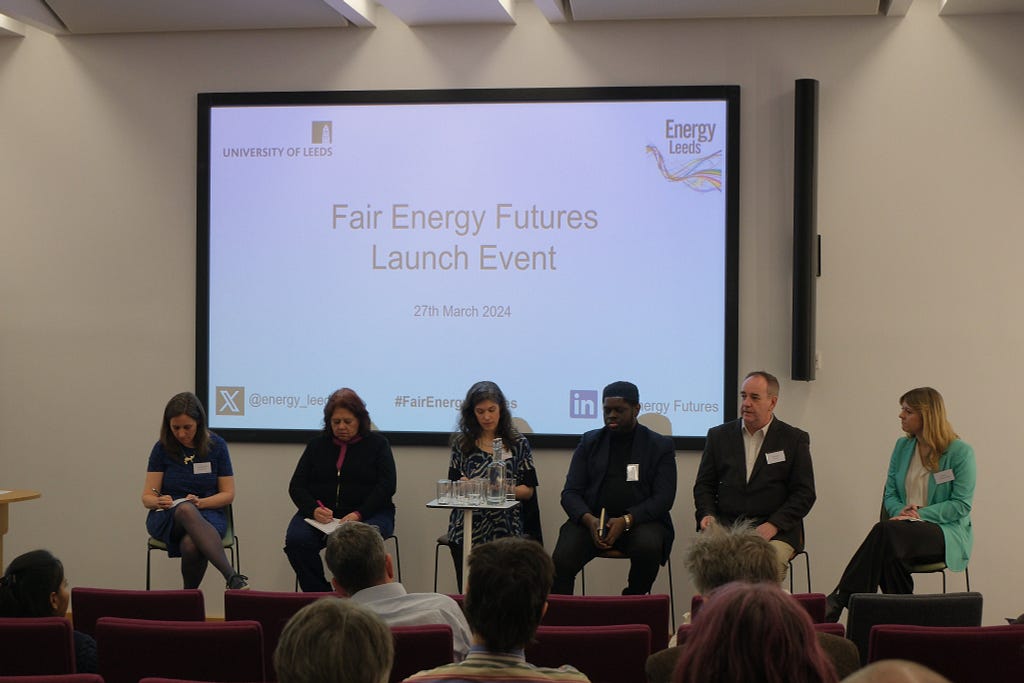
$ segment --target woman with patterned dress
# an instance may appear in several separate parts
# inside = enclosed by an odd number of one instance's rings
[[[210,562],[222,574],[229,589],[248,589],[247,577],[235,572],[225,553],[222,540],[227,528],[225,507],[233,502],[235,491],[232,467],[226,444],[223,439],[208,430],[205,412],[197,396],[189,391],[173,396],[165,407],[159,440],[151,450],[142,497],[142,504],[150,510],[145,523],[150,536],[166,543],[169,557],[182,557],[181,571],[185,588],[198,588]]]
[[[505,463],[506,476],[514,477],[516,500],[525,502],[533,499],[538,482],[530,445],[526,438],[515,429],[507,401],[502,391],[494,382],[482,381],[471,386],[461,406],[458,430],[451,437],[451,454],[448,478],[454,481],[485,477],[487,467],[492,461],[494,440],[500,437],[502,444],[502,458]],[[505,510],[480,510],[474,512],[472,538],[474,545],[502,537],[524,535],[522,505]],[[464,543],[463,510],[452,510],[450,517],[448,535],[459,591],[462,592],[462,568]]]

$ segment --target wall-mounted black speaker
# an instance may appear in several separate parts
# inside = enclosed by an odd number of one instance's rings
[[[792,306],[792,380],[814,381],[816,366],[816,279],[820,274],[820,238],[817,231],[817,175],[819,82],[813,79],[800,79],[795,82],[793,239]]]

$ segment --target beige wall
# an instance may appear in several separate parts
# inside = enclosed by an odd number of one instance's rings
[[[376,30],[55,37],[32,30],[23,38],[0,38],[0,488],[40,488],[43,499],[13,507],[5,557],[44,545],[62,556],[74,585],[142,587],[144,579],[144,512],[139,502],[146,459],[167,397],[194,384],[195,93],[212,91],[737,83],[742,87],[741,292],[740,368],[764,367],[788,377],[792,88],[794,78],[821,80],[819,228],[824,242],[817,331],[823,366],[815,383],[784,382],[778,415],[811,431],[819,499],[806,524],[815,590],[831,589],[847,559],[875,518],[888,455],[898,433],[896,398],[907,388],[929,383],[944,391],[956,429],[976,448],[979,464],[972,582],[986,597],[985,624],[1024,610],[1019,568],[1024,562],[1016,521],[1021,475],[1016,389],[1022,374],[1015,360],[1024,336],[1017,278],[1024,240],[1019,209],[1024,160],[1024,17],[938,18],[935,2],[918,0],[906,17],[549,25],[531,3],[518,4],[518,26],[411,29],[385,16]],[[245,571],[258,589],[290,589],[292,580],[281,546],[291,507],[284,488],[301,447],[239,444],[232,448],[239,492],[236,515]],[[444,449],[397,447],[399,522],[404,578],[410,590],[430,590],[433,541],[445,526],[444,514],[421,508],[448,459]],[[549,550],[562,520],[557,498],[569,458],[566,451],[537,452],[542,507]],[[680,597],[692,592],[680,560],[691,536],[691,489],[698,453],[680,453],[675,584]],[[625,563],[605,563],[591,570],[592,591],[617,591],[624,582]],[[156,585],[179,586],[175,563],[157,557]],[[221,613],[221,581],[212,575],[204,584],[210,614]],[[452,590],[450,562],[442,558],[442,590]],[[937,577],[925,577],[921,589],[938,590]]]

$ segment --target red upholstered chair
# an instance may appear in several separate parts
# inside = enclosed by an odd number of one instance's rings
[[[626,624],[601,626],[539,626],[534,642],[527,645],[525,653],[527,661],[537,666],[556,667],[566,664],[573,666],[588,676],[592,683],[646,683],[645,664],[651,650],[651,634],[648,625]]]
[[[814,623],[813,627],[816,632],[820,632],[827,633],[841,637],[845,637],[845,627],[839,623],[824,622],[822,623]],[[683,644],[685,641],[692,627],[690,624],[680,626],[677,632],[677,644]]]
[[[184,679],[153,677],[147,677],[140,679],[139,683],[210,683],[207,681],[201,681]],[[258,681],[252,681],[251,683],[265,683]],[[101,677],[100,679],[100,683],[104,683]]]
[[[264,681],[262,628],[256,621],[208,622],[160,621],[103,617],[97,621],[96,634],[98,654],[98,672],[107,683],[136,683],[144,677],[164,677],[191,680],[219,681],[224,683]]]
[[[35,675],[17,676],[12,676],[0,675],[0,683],[104,683],[102,677],[97,674],[83,673],[72,673],[68,674]]]
[[[812,628],[817,632],[829,633],[841,637],[845,637],[846,633],[845,628],[842,623],[821,622],[823,623],[814,623]]]
[[[792,594],[793,598],[798,601],[811,617],[813,623],[819,623],[824,622],[827,600],[825,594],[817,593],[803,593],[801,594]],[[697,593],[691,600],[691,621],[698,613],[703,603],[703,597]]]
[[[913,661],[928,667],[956,683],[970,683],[974,681],[989,683],[1020,683],[1024,669],[1024,625],[961,627],[894,625],[876,625],[870,630],[868,662],[895,658]]]
[[[247,590],[226,590],[224,596],[225,622],[248,620],[260,622],[263,633],[263,655],[266,680],[276,681],[276,673],[273,667],[273,655],[285,624],[298,610],[316,600],[326,597],[338,597],[333,592],[319,593],[274,592]]]
[[[73,587],[71,591],[71,604],[74,629],[94,637],[96,621],[101,617],[107,616],[172,621],[205,621],[204,594],[198,589],[160,590],[156,591],[106,589],[82,587]]]
[[[33,618],[0,618],[0,671],[6,675],[30,675],[73,674],[76,670],[72,623],[65,618],[57,616]]]
[[[674,582],[672,572],[671,554],[666,563],[668,575],[670,610],[670,616],[672,623],[672,629],[675,629]],[[596,558],[613,559],[629,559],[627,555],[621,551],[613,548],[597,554]],[[581,588],[581,595],[586,595],[586,565],[580,570]]]
[[[606,596],[585,596],[549,595],[547,611],[540,626],[601,626],[627,624],[643,624],[649,627],[651,635],[651,652],[657,652],[667,647],[669,638],[669,624],[670,596],[660,595]]]
[[[398,683],[414,673],[453,662],[453,634],[449,625],[433,625],[390,627],[394,640],[394,661],[388,683]]]

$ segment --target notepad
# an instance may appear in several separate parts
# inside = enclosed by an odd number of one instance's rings
[[[342,521],[336,518],[327,523],[321,523],[311,518],[305,518],[306,522],[324,533],[329,534],[336,530]]]

